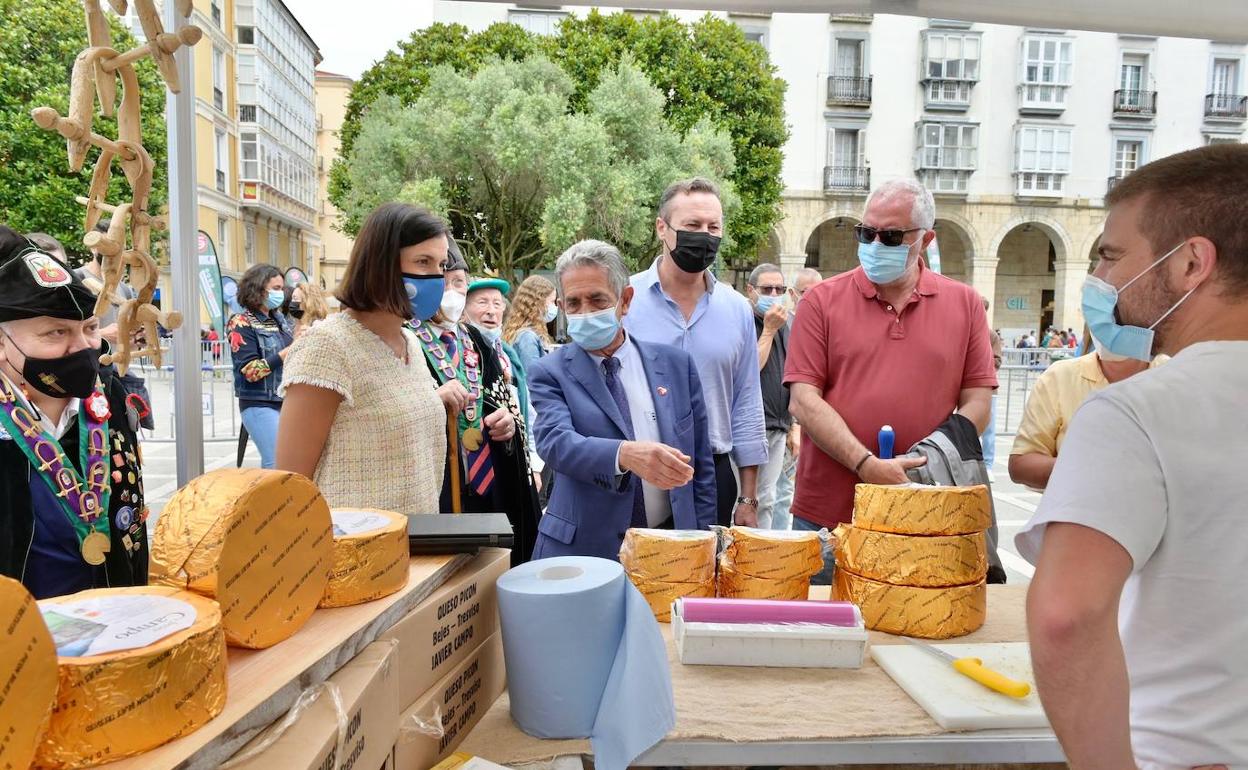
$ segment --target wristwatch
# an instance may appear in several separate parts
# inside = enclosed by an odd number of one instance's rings
[[[748,505],[757,508],[759,505],[759,501],[755,498],[741,496],[737,498],[736,503],[740,505],[741,504]]]

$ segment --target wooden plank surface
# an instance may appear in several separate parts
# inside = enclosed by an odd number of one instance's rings
[[[285,714],[303,689],[323,682],[447,581],[472,556],[460,555],[411,557],[408,584],[396,594],[357,606],[317,610],[303,628],[290,638],[266,650],[228,649],[228,695],[224,712],[197,731],[145,754],[100,766],[109,770],[198,770],[217,767],[262,729]]]

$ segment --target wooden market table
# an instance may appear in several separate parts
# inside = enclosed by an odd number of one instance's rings
[[[942,728],[867,655],[862,669],[810,669],[685,666],[678,661],[669,625],[662,624],[671,662],[677,721],[671,734],[632,763],[639,766],[754,766],[863,764],[1046,764],[1065,761],[1052,730],[991,730],[951,733]],[[592,753],[588,740],[545,741],[523,734],[510,718],[508,697],[504,693],[458,749],[504,765],[546,764],[563,768]],[[987,622],[979,631],[953,641],[963,643],[1026,641],[1025,586],[990,586]],[[905,643],[897,637],[872,631],[871,645]],[[827,598],[827,588],[813,588],[811,598]]]

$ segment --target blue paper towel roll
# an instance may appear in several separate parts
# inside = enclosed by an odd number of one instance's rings
[[[558,557],[526,563],[500,576],[497,588],[512,717],[521,730],[540,738],[592,738],[596,765],[602,770],[622,768],[664,736],[674,726],[675,718],[666,646],[652,612],[617,562],[591,557]]]

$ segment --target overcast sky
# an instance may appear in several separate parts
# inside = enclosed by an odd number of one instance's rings
[[[413,31],[429,24],[432,14],[432,3],[427,0],[348,0],[344,2],[328,2],[324,0],[285,0],[288,7],[320,47],[323,60],[318,69],[357,78],[377,60]]]

